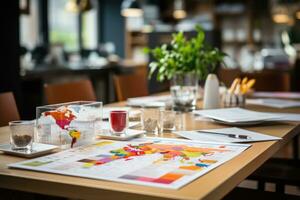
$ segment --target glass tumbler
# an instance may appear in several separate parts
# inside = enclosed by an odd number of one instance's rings
[[[176,111],[170,110],[161,110],[160,117],[161,132],[166,131],[171,131],[175,130],[176,116]]]
[[[15,150],[32,150],[32,146],[34,138],[34,130],[35,122],[33,121],[22,120],[18,121],[13,121],[9,122],[9,126],[11,131],[10,140],[12,149]]]
[[[149,134],[153,134],[157,135],[159,133],[160,129],[160,108],[154,107],[143,107],[141,111],[141,119],[142,129],[146,131],[148,135]]]
[[[129,115],[128,111],[124,110],[112,110],[114,111],[110,111],[109,118],[110,126],[110,130],[112,134],[119,135],[126,134],[126,131],[128,127]]]

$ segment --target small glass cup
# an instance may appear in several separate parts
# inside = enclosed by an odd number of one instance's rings
[[[161,110],[160,117],[160,122],[161,132],[166,131],[171,131],[175,130],[176,118],[176,111],[170,110]]]
[[[24,150],[31,151],[34,138],[34,130],[35,122],[33,121],[25,120],[21,120],[19,121],[13,121],[9,122],[9,126],[11,131],[10,140],[12,149],[15,150]]]
[[[184,121],[184,113],[183,113],[179,111],[176,112],[175,123],[175,129],[176,131],[183,130],[185,126],[184,123],[185,119]]]
[[[148,135],[149,134],[153,134],[156,135],[159,133],[160,129],[160,108],[154,107],[143,107],[141,111],[141,119],[142,129],[146,131]]]
[[[109,115],[110,129],[111,133],[117,135],[121,135],[126,134],[126,131],[128,127],[129,115],[128,111],[124,110],[112,110],[114,111],[110,111]]]

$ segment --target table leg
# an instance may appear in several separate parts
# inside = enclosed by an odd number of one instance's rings
[[[293,159],[297,159],[295,160],[299,159],[299,135],[296,135],[293,139]]]

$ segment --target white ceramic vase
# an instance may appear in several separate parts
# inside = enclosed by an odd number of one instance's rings
[[[203,105],[203,109],[215,109],[220,107],[220,103],[219,86],[219,82],[217,76],[214,74],[209,74],[205,82],[204,90]]]

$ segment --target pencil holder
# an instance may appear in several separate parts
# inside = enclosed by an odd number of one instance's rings
[[[244,94],[235,94],[227,92],[223,94],[222,101],[224,107],[245,107],[245,100],[246,98]]]

